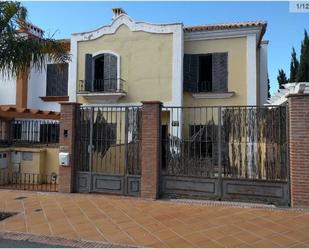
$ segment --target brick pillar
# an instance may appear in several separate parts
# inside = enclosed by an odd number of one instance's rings
[[[291,94],[288,96],[289,106],[289,139],[290,161],[290,169],[291,199],[291,203],[292,207],[309,207],[309,94]]]
[[[74,146],[75,144],[77,117],[77,112],[80,104],[76,103],[71,103],[67,102],[65,103],[61,103],[61,110],[60,127],[59,152],[69,152],[69,166],[63,166],[59,165],[59,186],[58,191],[64,193],[69,193],[73,192],[73,186],[74,167],[76,160],[75,150]]]
[[[161,107],[162,103],[157,101],[144,101],[142,106],[141,127],[141,151],[142,149],[141,158],[141,197],[144,198],[155,199],[158,197],[159,187],[159,174],[161,161],[160,158],[160,142],[161,120]]]

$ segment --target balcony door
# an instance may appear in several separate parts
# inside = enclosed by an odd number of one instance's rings
[[[105,54],[101,55],[95,59],[94,60],[94,80],[93,84],[94,84],[93,88],[95,92],[100,91],[104,91],[104,55]]]
[[[117,91],[118,87],[117,82],[117,58],[114,54],[105,53],[97,56],[93,57],[93,89],[94,91],[111,92]]]

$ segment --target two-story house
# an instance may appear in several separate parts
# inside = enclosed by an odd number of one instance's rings
[[[111,24],[104,26],[93,31],[72,34],[71,40],[64,40],[71,49],[72,61],[66,65],[64,70],[59,71],[53,63],[47,62],[46,70],[38,72],[33,68],[26,82],[13,79],[1,78],[0,91],[0,104],[37,109],[59,111],[59,101],[77,101],[86,105],[97,104],[103,104],[136,105],[145,100],[160,100],[166,105],[180,106],[185,105],[195,106],[200,105],[258,105],[266,103],[267,95],[267,41],[263,41],[263,36],[266,30],[266,23],[261,21],[217,24],[186,27],[182,23],[162,24],[153,24],[135,21],[120,8],[115,8],[113,12],[114,16]],[[44,32],[34,25],[30,25],[29,30],[40,34]]]
[[[254,105],[265,104],[267,97],[267,42],[262,40],[266,29],[266,22],[251,22],[231,23],[185,27],[182,23],[164,24],[152,24],[141,22],[136,22],[121,9],[113,9],[114,15],[112,23],[92,31],[73,34],[71,38],[71,48],[72,60],[69,66],[69,78],[68,93],[70,100],[80,102],[86,105],[97,104],[103,104],[136,105],[145,100],[158,100],[167,105],[177,106],[218,105]]]

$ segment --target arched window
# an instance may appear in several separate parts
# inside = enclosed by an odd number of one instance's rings
[[[109,53],[102,53],[93,57],[90,53],[85,55],[85,87],[87,91],[93,91],[112,92],[118,90],[118,74],[117,70],[118,66],[118,59],[116,55]]]

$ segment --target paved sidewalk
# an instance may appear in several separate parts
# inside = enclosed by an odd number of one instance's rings
[[[62,237],[68,239],[98,241],[121,245],[155,247],[309,247],[309,212],[273,209],[232,207],[221,205],[188,204],[162,201],[149,201],[136,198],[120,197],[104,195],[44,193],[39,193],[19,191],[0,190],[0,210],[12,212],[19,212],[19,214],[0,222],[0,231],[10,231]],[[15,200],[17,197],[28,197],[24,199]]]

